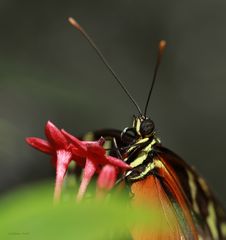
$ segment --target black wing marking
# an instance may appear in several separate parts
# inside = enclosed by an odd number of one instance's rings
[[[226,233],[225,229],[226,223],[226,213],[224,209],[212,192],[210,188],[202,177],[198,175],[196,171],[177,155],[171,151],[161,146],[157,146],[157,150],[162,158],[166,159],[168,163],[174,170],[179,180],[189,204],[195,220],[197,225],[202,228],[203,232],[208,236],[212,237],[208,239],[226,239]]]

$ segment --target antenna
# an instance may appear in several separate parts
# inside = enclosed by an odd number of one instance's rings
[[[128,91],[120,79],[111,67],[105,58],[102,53],[98,48],[94,42],[91,38],[86,32],[78,23],[74,18],[70,17],[68,19],[69,23],[81,33],[89,43],[96,52],[99,57],[104,64],[108,69],[114,77],[118,83],[135,106],[140,114],[141,116],[142,114],[141,110],[140,108],[134,99]]]
[[[152,81],[151,85],[147,99],[144,112],[144,116],[146,116],[148,106],[153,89],[156,79],[158,71],[162,58],[163,53],[166,46],[166,42],[165,40],[161,40],[159,43],[158,50],[158,54],[156,63],[155,67]]]

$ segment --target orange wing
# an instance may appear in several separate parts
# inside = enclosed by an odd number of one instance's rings
[[[134,240],[147,240],[152,239],[156,240],[163,239],[185,239],[226,240],[226,212],[216,199],[206,183],[190,166],[177,155],[171,151],[163,147],[158,145],[153,150],[155,162],[157,160],[156,168],[143,178],[135,182],[128,182],[131,187],[131,192],[133,193],[132,204],[146,204],[154,211],[149,214],[152,214],[157,208],[159,212],[157,217],[155,226],[151,226],[147,229],[133,229],[132,234]],[[121,142],[120,131],[108,129],[95,132],[91,134],[93,139],[99,139],[102,135],[108,141],[112,142],[112,138],[116,138],[118,147],[127,147]],[[109,151],[108,154],[115,156],[115,151]],[[132,154],[136,157],[137,151]],[[124,155],[124,150],[122,150],[121,155]],[[151,158],[149,162],[153,160]],[[124,182],[124,185],[128,183]]]
[[[195,225],[196,231],[201,239],[217,240],[221,239],[222,240],[226,240],[226,233],[225,229],[226,223],[226,212],[222,206],[215,197],[211,190],[203,178],[191,167],[183,160],[177,155],[171,151],[161,146],[157,155],[167,170],[178,187],[178,191],[182,193],[184,201],[188,207],[189,211],[191,214],[193,221]]]
[[[150,214],[153,214],[152,211],[156,213],[157,210],[157,214],[155,226],[144,229],[137,228],[132,231],[133,239],[136,240],[160,240],[167,239],[165,240],[194,239],[198,239],[189,209],[187,207],[182,195],[179,190],[177,185],[172,179],[165,175],[168,179],[167,180],[172,185],[169,185],[174,197],[173,201],[166,192],[162,183],[162,180],[154,175],[150,175],[142,180],[136,182],[131,185],[131,190],[134,196],[132,201],[134,205],[146,205],[150,210]],[[179,205],[184,209],[180,212],[176,211],[176,206]]]
[[[165,239],[168,240],[185,239],[184,235],[178,222],[177,217],[174,212],[172,204],[161,185],[160,180],[154,176],[152,174],[143,180],[132,183],[131,190],[134,195],[133,200],[133,205],[146,205],[150,211],[150,215],[157,211],[158,215],[156,218],[156,222],[154,226],[149,226],[147,230],[147,228],[134,228],[132,231],[132,235],[134,240],[161,240]]]
[[[217,201],[203,179],[187,164],[174,153],[162,147],[160,147],[155,154],[153,161],[154,166],[149,175],[135,182],[131,183],[131,191],[133,194],[132,203],[135,205],[147,205],[150,209],[150,215],[152,208],[154,213],[157,210],[159,214],[156,218],[157,223],[153,228],[151,227],[145,229],[137,228],[132,231],[133,239],[136,240],[149,240],[153,239],[157,240],[164,239],[184,239],[193,240],[200,239],[211,240],[226,239],[226,237],[220,227],[225,225],[225,213],[223,209]]]

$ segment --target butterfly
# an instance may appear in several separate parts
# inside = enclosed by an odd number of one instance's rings
[[[132,196],[130,200],[133,205],[137,204],[158,207],[161,217],[157,219],[159,227],[154,229],[135,229],[131,230],[131,235],[133,240],[166,239],[211,240],[226,239],[226,212],[215,197],[205,180],[188,164],[176,154],[163,146],[156,132],[153,120],[147,116],[147,108],[156,78],[162,55],[166,42],[160,40],[159,47],[159,52],[152,83],[149,92],[144,112],[143,114],[136,102],[129,93],[121,81],[112,69],[98,48],[86,32],[73,18],[69,18],[69,22],[78,30],[79,30],[95,50],[101,59],[113,75],[119,84],[138,110],[139,114],[133,118],[133,123],[131,127],[127,127],[123,131],[111,129],[105,129],[88,133],[82,138],[91,141],[102,137],[106,140],[105,147],[109,150],[108,154],[120,158],[130,165],[131,169],[127,171],[121,179],[119,184],[123,184],[128,188]]]

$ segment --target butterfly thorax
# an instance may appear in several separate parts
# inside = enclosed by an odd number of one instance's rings
[[[144,178],[154,171],[155,167],[156,167],[156,163],[154,159],[155,146],[160,144],[160,140],[157,138],[153,121],[149,118],[143,116],[139,116],[134,118],[133,124],[133,128],[125,128],[121,136],[123,141],[127,143],[128,147],[123,156],[124,161],[128,163],[132,168],[132,170],[127,172],[126,177],[128,181],[132,182]]]

